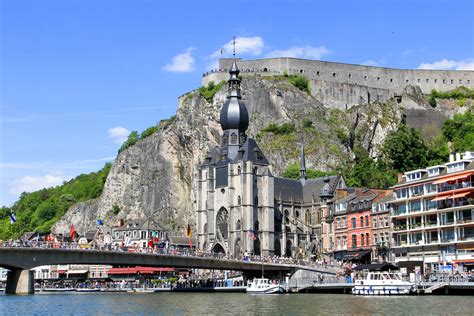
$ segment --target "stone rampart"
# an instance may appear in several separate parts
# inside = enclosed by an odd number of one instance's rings
[[[347,108],[357,104],[369,103],[377,100],[384,101],[396,95],[401,95],[406,86],[419,86],[423,93],[429,94],[432,89],[443,91],[452,90],[462,85],[474,89],[474,71],[436,70],[406,69],[398,69],[339,63],[291,58],[272,58],[268,59],[248,60],[237,60],[242,76],[257,75],[269,76],[277,74],[300,74],[311,80],[311,91],[314,96],[323,102],[326,107]],[[219,82],[228,78],[228,70],[231,65],[232,59],[226,58],[219,61],[219,69],[204,74],[202,82],[205,86],[209,81]]]

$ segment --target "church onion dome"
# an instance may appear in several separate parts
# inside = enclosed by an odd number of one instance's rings
[[[238,78],[239,70],[236,64],[235,59],[229,72],[230,76],[228,83],[229,90],[227,100],[224,104],[221,110],[220,117],[220,123],[223,130],[233,129],[237,129],[241,132],[245,132],[247,130],[249,123],[249,117],[247,109],[245,105],[241,99],[240,86],[240,79]]]

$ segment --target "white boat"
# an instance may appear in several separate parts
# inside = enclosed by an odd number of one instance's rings
[[[250,294],[273,294],[282,293],[284,292],[284,288],[282,287],[278,281],[272,281],[266,278],[254,278],[253,281],[249,282],[247,288],[246,287],[246,292]]]
[[[367,276],[365,280],[356,280],[355,285],[352,290],[352,294],[357,295],[407,295],[415,292],[415,284],[407,281],[404,281],[400,273],[388,272],[368,272]]]

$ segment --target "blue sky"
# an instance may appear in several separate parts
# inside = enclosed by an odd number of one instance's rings
[[[247,1],[60,0],[0,0],[0,205],[9,205],[17,199],[20,193],[58,184],[79,174],[98,170],[106,162],[114,158],[122,140],[132,130],[141,131],[176,112],[178,95],[199,87],[202,73],[214,65],[221,48],[226,49],[233,35],[238,36],[237,55],[243,58],[260,58],[270,56],[288,56],[403,68],[425,68],[474,69],[474,6],[473,1]]]

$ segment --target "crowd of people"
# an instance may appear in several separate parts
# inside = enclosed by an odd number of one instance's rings
[[[253,255],[246,253],[235,256],[230,254],[207,252],[186,247],[139,247],[138,245],[130,246],[126,246],[119,244],[89,242],[91,243],[82,243],[74,241],[68,242],[56,241],[32,241],[12,240],[4,241],[0,240],[0,247],[39,248],[81,250],[108,251],[121,252],[143,253],[159,255],[166,255],[189,256],[205,258],[214,258],[224,260],[232,260],[272,264],[280,264],[296,266],[302,266],[314,269],[337,273],[343,270],[343,262],[335,260],[327,260],[307,258],[296,258],[276,256],[267,256]]]

